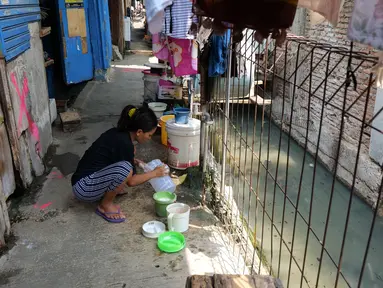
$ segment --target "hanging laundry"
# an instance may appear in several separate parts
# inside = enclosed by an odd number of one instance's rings
[[[226,0],[214,1],[216,0],[195,0],[196,12],[199,15],[211,17],[221,21],[226,21],[239,26],[237,27],[250,28],[259,31],[264,31],[263,34],[268,33],[273,29],[288,29],[293,23],[298,2],[298,0],[282,0],[266,1],[244,0],[240,1]]]
[[[298,5],[300,7],[309,9],[321,15],[327,20],[334,26],[336,26],[337,25],[339,20],[339,16],[344,4],[344,0],[299,0]],[[320,20],[316,20],[317,24]]]
[[[209,58],[208,77],[216,77],[221,75],[225,73],[227,64],[227,54],[229,50],[230,40],[230,34],[232,33],[228,29],[224,35],[219,35],[213,34],[210,39],[210,53]]]
[[[165,21],[163,29],[164,33],[169,36],[174,38],[183,39],[194,39],[195,35],[192,31],[192,24],[198,22],[197,16],[194,16],[193,9],[193,4],[191,0],[174,0],[172,5],[171,5],[165,9]]]
[[[210,18],[204,17],[202,21],[201,22],[199,30],[196,39],[199,45],[200,50],[203,51],[206,43],[208,45],[210,36],[213,30],[212,27],[212,19]]]
[[[164,18],[165,14],[165,8],[172,4],[173,0],[147,0],[145,8],[146,10],[146,15],[148,24],[148,28],[150,32],[150,33],[154,34],[158,33],[162,31]]]
[[[383,50],[383,0],[355,0],[354,9],[352,13],[351,19],[349,23],[348,35],[349,39],[363,44],[370,45],[375,48],[379,50]]]
[[[162,36],[158,34],[153,35],[153,53],[158,59],[168,61],[172,70],[177,77],[184,76],[193,75],[197,74],[198,64],[198,45],[196,40],[184,39],[179,39],[166,36]]]
[[[170,57],[169,62],[172,69],[176,77],[190,75],[194,75],[198,73],[198,45],[195,40],[181,39],[177,39],[169,36],[169,43]]]
[[[165,60],[168,61],[169,55],[169,51],[167,46],[166,37],[164,34],[160,33],[156,34],[153,34],[152,37],[152,49],[154,56],[161,60]]]

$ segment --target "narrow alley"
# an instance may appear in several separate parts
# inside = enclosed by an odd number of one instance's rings
[[[130,189],[128,194],[120,197],[118,202],[127,216],[127,223],[111,226],[94,213],[97,205],[87,205],[76,201],[72,195],[70,179],[82,154],[101,133],[116,125],[120,111],[127,104],[137,105],[142,104],[143,85],[141,69],[136,67],[148,62],[148,56],[131,54],[118,64],[118,68],[113,69],[110,83],[89,82],[75,102],[73,108],[80,112],[82,119],[82,129],[69,134],[62,132],[60,126],[54,128],[53,134],[54,140],[49,162],[51,169],[49,174],[41,177],[28,197],[22,199],[10,212],[13,219],[13,248],[0,259],[0,287],[7,287],[136,287],[184,287],[187,276],[194,274],[242,274],[246,268],[237,251],[233,249],[219,221],[211,213],[199,206],[197,201],[200,191],[192,191],[182,186],[178,188],[177,195],[179,200],[189,204],[193,209],[190,222],[190,230],[186,233],[187,247],[184,251],[174,254],[165,254],[157,250],[157,240],[144,238],[141,233],[141,227],[145,222],[158,218],[155,214],[152,187],[148,184]],[[138,149],[138,156],[147,161],[166,158],[166,148],[160,144],[160,136],[156,135],[150,143]]]
[[[0,287],[19,288],[155,288],[383,288],[382,247],[383,231],[383,36],[382,30],[383,0],[277,0],[273,1],[195,0],[7,0],[0,3]]]

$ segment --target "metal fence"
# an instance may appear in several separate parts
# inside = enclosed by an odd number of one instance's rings
[[[243,40],[236,45],[230,45],[227,62],[227,73],[225,77],[210,78],[208,84],[210,97],[208,110],[214,121],[207,132],[206,153],[207,171],[205,181],[209,202],[243,253],[237,256],[246,258],[249,273],[268,273],[280,278],[286,287],[383,287],[383,271],[379,260],[383,255],[383,220],[378,214],[382,190],[382,167],[369,155],[383,135],[378,119],[382,109],[375,109],[376,80],[371,71],[377,60],[356,50],[352,43],[348,48],[333,46],[290,35],[282,47],[276,47],[273,41],[267,40],[261,45],[254,41],[252,30],[245,30]]]

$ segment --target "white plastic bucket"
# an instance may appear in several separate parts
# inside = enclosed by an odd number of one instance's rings
[[[167,212],[167,222],[168,230],[182,233],[187,231],[189,227],[190,209],[191,208],[187,205],[182,203],[175,203],[167,206],[166,210]]]
[[[167,105],[166,103],[158,102],[153,102],[148,104],[149,108],[154,112],[158,119],[163,116],[163,114],[167,107]]]
[[[188,124],[181,124],[175,123],[175,119],[168,120],[166,123],[166,129],[168,136],[168,165],[173,168],[180,170],[184,170],[190,167],[194,167],[199,165],[200,149],[200,132],[201,122],[196,119],[190,118]]]
[[[144,80],[144,99],[147,100],[156,101],[156,99],[158,91],[159,84],[159,80],[161,77],[161,76],[153,74],[147,73],[144,70],[143,82]]]

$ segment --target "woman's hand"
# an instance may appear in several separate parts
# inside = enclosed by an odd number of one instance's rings
[[[159,166],[155,169],[153,171],[155,177],[162,177],[168,175],[168,171],[169,172],[166,166],[164,165],[160,166]]]

